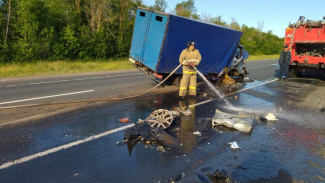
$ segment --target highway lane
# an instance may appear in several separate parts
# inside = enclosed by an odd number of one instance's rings
[[[7,106],[51,102],[62,102],[69,101],[84,100],[110,96],[122,95],[133,90],[143,90],[151,88],[154,83],[144,74],[136,70],[131,71],[115,72],[111,72],[96,74],[80,74],[68,76],[54,77],[48,77],[42,78],[38,77],[27,79],[28,78],[4,81],[0,82],[0,107]]]
[[[137,70],[133,70],[129,71],[115,72],[69,75],[57,76],[35,77],[1,80],[0,85],[0,107],[16,105],[22,105],[39,103],[72,101],[92,99],[96,98],[120,95],[122,95],[131,91],[144,90],[150,89],[154,84],[149,77]],[[253,61],[245,64],[250,74],[249,77],[255,79],[265,80],[273,76],[275,72],[276,66],[269,66],[276,63],[276,60],[266,60],[264,61]]]

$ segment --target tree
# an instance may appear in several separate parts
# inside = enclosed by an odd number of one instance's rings
[[[93,34],[97,32],[102,29],[102,25],[105,18],[106,18],[107,6],[107,0],[92,0],[86,2],[85,10],[87,17],[88,25],[89,25],[91,29]]]
[[[11,14],[11,2],[13,1],[9,0],[7,2],[8,6],[7,21],[5,34],[4,41],[4,46],[5,46],[6,46],[7,42],[7,40],[9,29]],[[4,48],[5,48],[5,47],[2,47]],[[4,50],[3,51],[4,53]]]
[[[175,8],[176,14],[177,15],[181,16],[188,17],[196,19],[199,19],[199,17],[196,13],[196,8],[194,4],[194,0],[189,0],[185,1],[181,1],[183,2],[177,4]]]
[[[153,6],[150,7],[153,9],[159,11],[165,12],[166,8],[167,10],[167,6],[168,6],[166,1],[164,0],[155,0],[155,2]]]
[[[257,27],[258,31],[262,32],[262,31],[264,27],[264,21],[263,20],[261,21],[257,21]]]
[[[127,56],[131,45],[132,33],[137,6],[144,6],[141,0],[35,0],[0,0],[0,62],[46,60],[69,59],[104,59],[112,57],[122,57]],[[201,17],[196,12],[194,0],[184,0],[176,5],[174,10],[175,14],[216,24],[229,27],[244,32],[241,41],[247,51],[251,54],[276,54],[280,52],[283,43],[283,39],[273,35],[271,31],[266,32],[262,32],[264,24],[262,20],[257,28],[249,27],[245,25],[240,26],[238,22],[234,19],[229,23],[223,20],[221,16],[213,17],[205,12]],[[167,6],[166,0],[156,0],[154,5],[150,7],[160,11],[165,11]]]
[[[240,30],[240,26],[238,22],[237,22],[235,18],[232,17],[232,20],[230,24],[229,23],[229,27],[236,30]]]
[[[228,26],[226,22],[222,20],[222,17],[221,16],[217,16],[217,17],[211,19],[211,22],[218,25],[224,26]]]

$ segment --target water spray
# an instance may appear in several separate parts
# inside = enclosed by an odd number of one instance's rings
[[[229,106],[231,106],[230,102],[224,97],[226,97],[225,94],[224,94],[215,88],[213,84],[205,78],[205,77],[194,65],[193,67],[197,72],[201,78],[205,81],[211,90],[221,99]]]

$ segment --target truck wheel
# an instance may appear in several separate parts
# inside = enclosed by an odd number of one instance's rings
[[[176,77],[173,81],[173,85],[179,87],[180,85],[181,76]]]
[[[289,77],[291,77],[296,78],[297,74],[297,68],[295,67],[290,67],[289,72]]]

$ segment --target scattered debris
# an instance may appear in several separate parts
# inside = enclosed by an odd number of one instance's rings
[[[186,110],[181,112],[182,114],[188,116],[192,114],[192,112],[188,107]]]
[[[181,114],[188,116],[192,114],[192,112],[188,107],[184,109],[183,109],[179,107],[173,107],[171,111],[171,112],[177,116],[179,116]]]
[[[197,135],[200,136],[202,134],[198,131],[194,132],[193,131],[193,135]]]
[[[265,117],[266,120],[269,121],[276,121],[279,119],[276,118],[274,114],[270,113],[268,113]]]
[[[228,76],[228,74],[229,70],[226,66],[223,71],[223,73],[221,77],[221,82],[227,84],[234,84],[235,82],[236,81]]]
[[[233,114],[225,113],[216,109],[214,117],[212,119],[212,126],[222,125],[231,128],[247,133],[249,133],[251,130],[252,129],[253,117],[249,115],[235,114]]]
[[[145,121],[146,120],[138,119],[138,123],[143,124]]]
[[[162,152],[166,152],[164,147],[162,146],[158,146],[157,149],[158,151]]]
[[[147,145],[150,144],[156,143],[165,147],[179,147],[180,145],[180,141],[164,130],[159,128],[151,128],[148,123],[145,123],[141,124],[137,123],[134,127],[127,129],[124,133],[124,137],[127,141],[126,140],[127,143],[131,141],[132,142],[136,141],[136,142],[140,141]]]
[[[126,142],[124,141],[119,141],[115,143],[117,144],[115,145],[120,146],[122,145]]]
[[[241,150],[241,146],[240,148],[238,144],[235,140],[234,142],[231,142],[227,143],[231,146],[229,147],[236,150],[237,149]]]
[[[221,169],[217,169],[214,173],[213,175],[213,179],[215,179],[214,183],[215,182],[219,182],[220,181],[227,182],[231,182],[231,180],[228,175],[226,171]]]
[[[150,115],[146,120],[150,126],[150,127],[154,128],[157,127],[163,129],[165,129],[169,127],[173,121],[173,114],[169,111],[165,109],[159,109],[150,114]]]
[[[129,118],[122,118],[118,120],[120,121],[119,122],[123,123],[127,123],[130,122]]]

